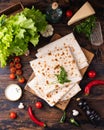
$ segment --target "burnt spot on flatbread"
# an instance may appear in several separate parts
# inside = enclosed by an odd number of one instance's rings
[[[51,92],[50,94],[49,92],[46,96],[48,97],[46,98],[51,98],[52,96]]]
[[[47,66],[46,62],[44,62],[44,68],[48,67]]]
[[[62,48],[58,49],[61,50],[62,50]]]
[[[72,64],[75,64],[76,63],[74,59],[72,62]]]
[[[50,56],[53,54],[50,52],[47,54]]]
[[[69,87],[69,84],[66,84],[65,86],[66,88]]]
[[[59,87],[57,83],[55,86],[55,89],[58,89]]]
[[[72,67],[71,69],[73,73],[74,69],[74,68]]]
[[[54,67],[54,70],[61,68],[60,67],[59,63],[58,65]]]
[[[40,70],[38,70],[38,73],[40,73]]]
[[[74,47],[70,46],[71,51],[74,52],[75,52],[75,51]]]
[[[67,65],[67,62],[64,62],[65,65]]]
[[[55,90],[56,95],[58,92],[58,90]]]
[[[55,57],[55,61],[58,61],[57,57],[56,59]]]
[[[51,103],[56,104],[56,102],[54,101]]]
[[[61,56],[64,56],[65,54],[66,53],[62,52]]]
[[[68,58],[72,58],[71,54],[70,56],[69,54]]]
[[[38,62],[39,65],[42,63]]]
[[[50,81],[46,80],[46,84],[49,84],[49,82]]]
[[[57,48],[57,52],[58,51],[61,49]]]
[[[43,90],[40,86],[39,89],[42,93],[43,91]]]
[[[45,76],[45,73],[42,73],[43,76]]]
[[[47,68],[47,70],[50,70],[50,68]]]

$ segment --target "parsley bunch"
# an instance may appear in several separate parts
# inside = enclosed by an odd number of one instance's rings
[[[64,84],[65,82],[69,82],[71,81],[67,79],[67,73],[64,68],[65,67],[60,66],[60,70],[61,68],[60,73],[61,74],[56,74],[58,81],[60,84]]]
[[[96,17],[93,15],[89,17],[84,21],[80,23],[80,24],[75,26],[74,30],[78,33],[82,33],[85,34],[85,35],[89,40],[90,38],[91,33],[92,35],[92,29],[95,27]]]

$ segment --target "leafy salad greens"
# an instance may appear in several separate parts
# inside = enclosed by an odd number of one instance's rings
[[[16,55],[16,56],[24,54],[28,49],[28,43],[31,42],[35,47],[38,44],[39,40],[39,32],[44,31],[46,27],[47,23],[45,14],[41,14],[43,13],[39,10],[36,10],[33,6],[31,9],[27,8],[26,8],[22,11],[21,12],[16,14],[17,15],[12,15],[9,17],[8,17],[5,15],[4,14],[0,16],[0,61],[1,67],[5,67],[7,64],[8,57],[12,55]]]

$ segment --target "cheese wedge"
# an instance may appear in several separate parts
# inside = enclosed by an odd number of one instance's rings
[[[88,17],[89,16],[93,15],[94,13],[95,15],[95,12],[93,8],[92,7],[89,2],[86,2],[74,15],[68,22],[67,24],[69,25],[73,25],[72,24],[81,20]]]

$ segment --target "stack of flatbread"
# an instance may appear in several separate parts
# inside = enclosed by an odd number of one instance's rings
[[[78,93],[81,89],[78,83],[82,78],[81,72],[79,71],[87,66],[88,66],[87,58],[85,56],[81,48],[75,38],[73,34],[74,33],[71,33],[67,35],[53,42],[52,42],[36,51],[38,52],[37,53],[36,55],[38,57],[32,61],[30,61],[30,64],[33,70],[35,76],[32,80],[28,82],[28,86],[36,93],[36,95],[44,100],[51,106],[53,106],[60,101],[68,100],[70,99]],[[60,83],[56,75],[59,75],[61,70],[60,67],[64,68],[64,69],[67,74],[67,78],[68,82]]]

